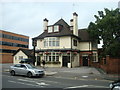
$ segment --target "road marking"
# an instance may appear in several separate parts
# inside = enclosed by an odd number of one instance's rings
[[[29,82],[34,82],[36,81],[32,81],[23,79],[17,79],[17,80]]]
[[[32,81],[23,79],[19,79],[17,80],[28,82],[34,83],[40,85],[50,85],[43,82]]]
[[[59,82],[47,80],[42,80],[36,79],[32,79],[26,78],[26,80],[32,80],[33,81],[34,80],[35,82],[38,81],[51,83],[59,83]],[[22,80],[23,80],[23,79],[22,78]],[[25,79],[24,78],[24,80],[25,80]]]
[[[87,78],[89,76],[82,76],[83,78]]]
[[[81,80],[85,81],[92,80],[100,81],[107,82],[114,82],[111,80],[99,79],[94,78],[96,79],[90,79],[78,78],[77,79],[74,77],[64,77],[60,76],[58,77],[53,77],[56,78],[66,79],[77,80]],[[51,75],[51,77],[52,77],[52,76]]]
[[[106,86],[102,86],[92,85],[87,85],[91,87],[92,86],[92,87],[103,88],[109,88],[109,85],[108,87]]]
[[[63,89],[68,89],[72,88],[70,89],[75,88],[86,88],[84,87],[89,88],[97,88],[95,87],[100,88],[108,88],[110,87],[102,86],[90,85],[81,85],[83,86],[79,86],[67,87]]]
[[[64,88],[65,89],[75,88],[79,88],[88,87],[88,85],[84,85],[80,86],[76,86]]]
[[[36,84],[41,85],[50,85],[43,82],[40,83],[36,82]]]
[[[38,85],[29,84],[27,83],[19,82],[8,80],[8,82],[21,84],[32,86],[41,87],[43,87],[43,84],[42,86]]]

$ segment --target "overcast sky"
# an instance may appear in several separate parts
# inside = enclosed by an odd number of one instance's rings
[[[78,29],[87,28],[90,22],[95,20],[94,15],[98,15],[98,11],[103,11],[105,7],[106,8],[110,9],[114,9],[118,7],[118,2],[119,0],[83,0],[65,1],[60,1],[56,2],[54,1],[48,2],[44,0],[44,1],[42,0],[42,2],[39,0],[18,0],[3,0],[1,4],[0,2],[0,29],[3,30],[16,33],[25,35],[30,37],[30,48],[32,48],[31,42],[31,38],[35,37],[42,33],[43,31],[43,19],[46,18],[49,20],[48,24],[51,25],[58,21],[59,19],[63,18],[68,24],[70,23],[70,19],[72,19],[73,13],[74,12],[76,12],[78,15]]]

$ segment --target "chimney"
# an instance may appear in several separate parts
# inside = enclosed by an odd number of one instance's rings
[[[47,30],[48,22],[49,21],[45,18],[43,21],[43,29],[44,31]]]
[[[78,36],[78,15],[75,11],[73,14],[73,34],[77,36]]]
[[[73,26],[73,19],[71,19],[70,22],[70,26]]]

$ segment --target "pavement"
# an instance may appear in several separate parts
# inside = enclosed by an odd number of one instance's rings
[[[53,75],[57,77],[73,78],[80,79],[85,79],[89,80],[87,79],[98,80],[105,80],[114,81],[120,79],[120,75],[116,74],[108,74],[101,69],[100,68],[88,67],[80,67],[72,68],[60,67],[62,68],[56,67],[47,67],[44,69],[47,75]],[[41,69],[43,67],[37,67]]]
[[[62,68],[56,67],[47,67],[43,68],[39,66],[37,66],[37,68],[42,69],[44,69],[46,77],[47,76],[53,76],[58,78],[62,77],[63,78],[70,78],[79,79],[83,79],[90,80],[88,79],[97,80],[108,80],[112,81],[120,79],[120,75],[110,74],[106,74],[102,69],[91,67],[78,67],[74,68],[60,67]],[[9,72],[9,66],[13,65],[11,64],[2,64],[2,71],[7,72]]]
[[[120,74],[108,74],[101,69],[100,68],[96,68],[101,74],[103,78],[103,79],[115,81],[116,80],[120,80]]]

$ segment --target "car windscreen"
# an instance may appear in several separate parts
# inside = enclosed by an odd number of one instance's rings
[[[35,66],[29,64],[26,65],[29,69],[36,68]]]

